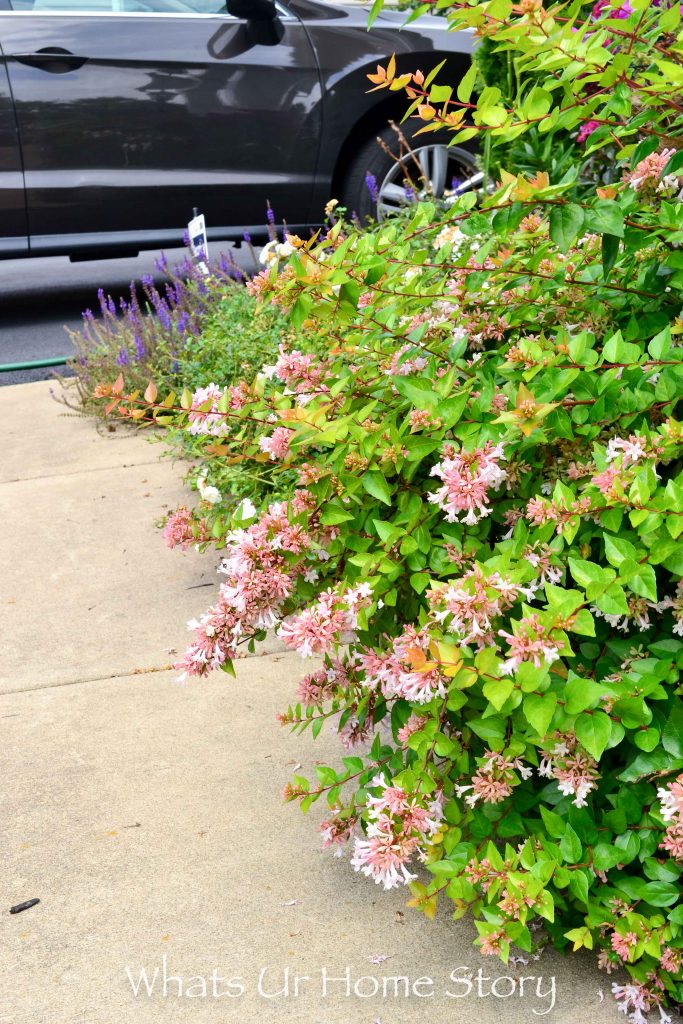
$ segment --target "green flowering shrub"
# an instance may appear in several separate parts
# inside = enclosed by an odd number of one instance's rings
[[[407,90],[424,125],[447,124],[459,139],[480,132],[521,139],[530,126],[596,124],[590,146],[615,146],[620,157],[615,182],[575,199],[576,169],[552,184],[546,175],[505,174],[492,194],[461,196],[443,222],[426,202],[366,233],[340,221],[312,243],[289,238],[296,251],[281,272],[265,271],[248,287],[287,311],[310,350],[283,347],[255,381],[194,394],[128,394],[123,381],[102,390],[111,412],[172,419],[218,460],[261,467],[274,490],[257,505],[248,500],[202,533],[186,509],[167,526],[168,543],[214,542],[226,552],[216,601],[194,625],[194,638],[179,667],[192,677],[231,667],[239,645],[253,645],[274,627],[288,647],[317,660],[281,720],[297,732],[334,723],[346,752],[338,766],[319,765],[314,780],[296,775],[285,795],[306,810],[322,799],[329,808],[321,829],[324,846],[351,845],[351,865],[385,888],[409,885],[412,906],[432,917],[439,899],[451,900],[455,916],[474,914],[482,953],[508,958],[511,945],[531,951],[544,933],[558,948],[595,949],[623,1012],[634,1022],[683,999],[683,706],[679,673],[683,660],[683,428],[678,418],[682,377],[683,220],[680,88],[683,66],[679,8],[633,0],[578,26],[571,7],[493,1],[455,5],[455,21],[497,34],[547,87],[524,82],[510,107],[485,90],[471,107],[467,80],[455,92],[414,75],[397,81],[390,66],[372,81]]]

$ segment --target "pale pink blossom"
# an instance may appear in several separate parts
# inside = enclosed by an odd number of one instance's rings
[[[335,847],[335,856],[341,855],[341,848],[352,836],[356,823],[356,819],[353,815],[343,818],[336,814],[333,817],[321,823],[318,828],[322,838],[322,848],[326,849],[331,847]]]
[[[494,804],[501,802],[513,793],[513,784],[518,783],[517,774],[526,781],[533,772],[519,757],[511,757],[487,750],[484,760],[472,778],[471,785],[458,785],[457,790],[458,796],[470,790],[464,801],[472,808],[479,802]]]
[[[282,460],[288,455],[290,448],[290,443],[291,439],[294,434],[294,430],[283,427],[277,427],[271,436],[262,435],[259,439],[259,445],[260,449],[268,454],[271,459],[275,461]]]
[[[418,631],[411,627],[406,627],[401,635],[393,640],[392,648],[380,653],[366,648],[358,653],[358,663],[364,672],[366,688],[379,689],[385,697],[401,697],[413,703],[426,704],[436,697],[445,698],[447,691],[444,678],[438,665],[429,668],[425,652],[431,641],[427,631]]]
[[[677,777],[675,781],[667,783],[666,787],[658,787],[657,793],[660,803],[660,811],[664,821],[669,822],[678,819],[683,819],[683,773]]]
[[[425,716],[421,716],[413,712],[405,725],[398,730],[397,735],[398,742],[403,746],[406,746],[410,736],[417,732],[426,724],[429,719]]]
[[[616,497],[618,493],[617,486],[623,490],[625,485],[625,479],[620,467],[609,465],[606,469],[600,473],[596,474],[592,477],[590,482],[600,490],[603,495],[610,497]]]
[[[180,547],[183,551],[191,544],[208,541],[209,537],[204,520],[194,523],[190,509],[185,506],[181,506],[168,515],[163,531],[163,536],[167,546],[171,548]]]
[[[410,861],[439,829],[443,810],[440,800],[433,801],[427,808],[417,797],[407,793],[402,787],[388,783],[381,774],[373,779],[370,788],[380,788],[380,795],[367,797],[368,819],[366,827],[366,838],[357,838],[351,863],[355,870],[360,871],[388,889],[411,882],[416,876],[407,869]]]
[[[507,659],[500,668],[503,675],[512,675],[523,662],[530,662],[536,667],[551,664],[561,656],[556,643],[547,634],[537,615],[532,614],[514,622],[513,627],[516,632],[512,633],[502,630],[498,630],[498,635],[506,639],[508,646]]]
[[[654,1005],[660,1009],[660,1024],[670,1024],[671,1019],[659,1005],[660,999],[647,986],[636,982],[630,982],[621,986],[615,982],[612,985],[612,993],[618,1004],[619,1012],[624,1013],[633,1024],[647,1024],[647,1014]]]
[[[228,390],[210,382],[206,387],[197,389],[192,396],[191,408],[188,414],[188,432],[194,435],[210,435],[218,437],[224,436],[229,430],[225,414],[218,411],[219,403]]]
[[[501,952],[502,944],[506,939],[506,934],[504,929],[497,929],[487,935],[481,935],[477,941],[481,955],[499,956]]]
[[[623,176],[623,181],[629,184],[632,189],[639,192],[656,189],[662,177],[664,169],[676,150],[666,148],[659,153],[652,153],[640,161],[633,170],[626,172]]]
[[[283,603],[292,594],[294,581],[305,569],[305,557],[313,541],[298,523],[290,523],[285,503],[272,503],[258,520],[247,528],[234,530],[226,539],[226,554],[219,571],[228,578],[220,585],[218,601],[198,620],[189,623],[196,637],[178,667],[186,674],[201,676],[233,659],[239,643],[250,638],[258,631],[270,629],[280,621]],[[283,552],[287,552],[291,559],[286,562]]]
[[[515,584],[497,572],[487,575],[476,565],[461,578],[434,589],[428,593],[432,618],[448,632],[456,635],[461,645],[476,643],[479,650],[494,643],[494,620],[504,613],[522,596],[530,599],[533,595],[528,588]]]
[[[450,446],[444,459],[432,468],[431,475],[439,477],[444,485],[429,495],[429,501],[437,505],[444,511],[448,522],[456,522],[462,513],[462,523],[473,525],[490,514],[489,491],[497,489],[505,480],[506,472],[498,463],[505,458],[502,445],[488,441],[483,447],[467,452],[463,451],[457,452]]]
[[[674,860],[683,860],[683,821],[677,820],[668,826],[662,841],[660,847],[669,853]]]
[[[565,795],[574,797],[573,803],[578,807],[586,806],[588,794],[596,788],[599,777],[596,760],[579,747],[575,734],[568,733],[555,735],[559,737],[552,750],[545,752],[538,770],[539,775],[555,779],[561,792]]]
[[[671,973],[676,973],[680,970],[682,957],[681,951],[673,949],[669,947],[665,947],[660,956],[660,964],[663,969]]]
[[[610,937],[611,946],[614,952],[623,960],[627,960],[631,949],[638,943],[638,936],[633,932],[629,932],[623,936],[615,931]]]
[[[647,439],[643,437],[631,434],[627,439],[616,437],[611,439],[607,445],[606,458],[609,463],[621,456],[623,465],[634,464],[647,457]]]
[[[354,588],[348,588],[339,595],[330,589],[320,595],[317,602],[283,622],[279,629],[278,634],[287,646],[295,650],[303,657],[309,657],[315,654],[328,654],[336,644],[348,640],[353,636],[357,623],[357,613],[360,608],[369,606],[372,590],[367,584],[362,584]]]

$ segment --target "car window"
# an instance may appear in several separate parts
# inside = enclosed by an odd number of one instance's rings
[[[41,13],[61,12],[68,13],[122,13],[199,14],[212,14],[227,15],[225,0],[10,0],[12,10],[19,11]]]

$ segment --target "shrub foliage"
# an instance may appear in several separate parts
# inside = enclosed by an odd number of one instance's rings
[[[482,953],[508,957],[511,943],[528,951],[539,942],[539,923],[556,946],[595,949],[605,970],[621,969],[612,991],[632,1020],[682,999],[683,723],[679,668],[683,662],[683,432],[677,414],[683,371],[680,343],[683,229],[680,84],[683,76],[679,7],[633,0],[619,8],[599,3],[587,23],[577,21],[580,5],[544,8],[535,0],[453,4],[451,17],[511,50],[519,73],[518,94],[506,107],[489,88],[472,100],[473,75],[454,89],[427,82],[419,72],[397,83],[391,63],[372,77],[375,85],[406,89],[426,127],[449,125],[458,140],[479,132],[510,141],[530,128],[570,130],[594,120],[590,147],[614,146],[619,156],[616,182],[575,197],[575,167],[559,182],[507,172],[491,195],[462,197],[439,224],[428,202],[364,234],[340,220],[314,242],[289,239],[296,250],[281,273],[266,271],[249,287],[287,310],[313,350],[327,339],[326,357],[286,348],[254,382],[194,395],[129,395],[122,380],[103,390],[112,411],[172,418],[203,441],[207,458],[267,466],[260,509],[247,500],[215,533],[226,554],[218,599],[199,621],[181,667],[192,676],[230,667],[237,648],[276,628],[287,646],[318,660],[281,720],[296,730],[334,725],[347,751],[339,766],[317,766],[315,780],[295,776],[286,796],[306,809],[322,798],[330,808],[321,832],[326,847],[350,843],[352,865],[386,888],[408,883],[414,907],[431,916],[440,897],[452,900],[455,915],[474,914]],[[182,514],[170,525],[170,543],[204,539]],[[293,482],[280,501],[268,496],[280,473]]]

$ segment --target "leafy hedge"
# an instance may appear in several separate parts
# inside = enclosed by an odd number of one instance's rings
[[[440,896],[476,918],[481,952],[508,958],[511,944],[530,951],[537,942],[539,921],[556,947],[594,948],[605,971],[620,970],[612,990],[628,1019],[642,1022],[648,1010],[682,1002],[683,710],[679,673],[683,658],[683,429],[677,417],[683,378],[681,296],[683,289],[683,156],[674,144],[682,119],[674,84],[683,79],[679,8],[634,0],[614,11],[603,4],[584,26],[575,7],[494,1],[454,5],[453,18],[510,45],[520,74],[519,92],[507,107],[490,91],[471,101],[472,76],[455,91],[411,75],[397,81],[392,64],[372,78],[379,87],[405,88],[425,126],[449,124],[458,139],[488,133],[509,141],[530,129],[572,129],[592,119],[591,148],[613,145],[619,150],[618,180],[576,199],[577,168],[552,185],[546,176],[505,173],[492,195],[461,197],[443,223],[428,203],[365,234],[340,221],[314,243],[289,238],[296,251],[280,274],[267,270],[248,287],[290,311],[292,323],[312,344],[329,339],[324,357],[286,347],[254,382],[193,395],[128,394],[123,380],[102,389],[112,411],[170,419],[191,431],[209,459],[246,462],[265,468],[261,508],[246,500],[226,522],[218,505],[212,528],[200,535],[180,515],[169,542],[215,537],[226,553],[217,601],[199,620],[181,668],[195,677],[231,665],[237,649],[275,627],[288,647],[318,660],[281,720],[298,731],[334,722],[347,752],[340,767],[318,765],[316,781],[296,776],[286,795],[306,809],[322,798],[330,808],[321,833],[325,846],[352,844],[352,866],[386,888],[408,883],[414,907],[432,916]],[[292,481],[276,501],[268,495],[283,479]]]

